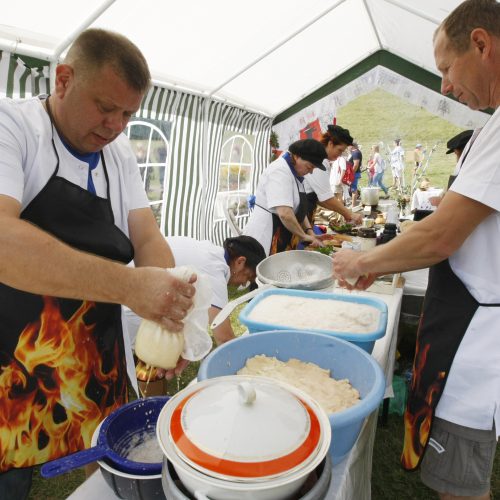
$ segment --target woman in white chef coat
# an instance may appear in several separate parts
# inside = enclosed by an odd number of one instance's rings
[[[252,237],[242,235],[237,237],[225,239],[223,247],[218,246],[210,241],[178,236],[166,238],[172,251],[176,266],[190,265],[194,267],[196,271],[209,277],[213,293],[209,315],[210,324],[220,310],[228,303],[228,284],[237,286],[255,282],[256,275],[256,267],[266,256],[261,244]],[[215,340],[218,345],[235,338],[229,318],[213,330]],[[126,326],[133,346],[141,318],[129,309],[125,309]]]
[[[345,160],[341,157],[348,146],[352,145],[353,139],[348,129],[335,125],[330,124],[322,135],[320,141],[325,148],[327,154],[327,158],[323,163],[326,168],[326,172],[316,168],[311,175],[304,179],[304,185],[307,197],[308,205],[308,219],[312,225],[314,221],[314,213],[318,204],[324,208],[337,212],[344,217],[346,221],[351,221],[356,224],[360,224],[362,220],[362,215],[353,212],[345,206],[342,200],[342,186],[341,181],[342,177],[341,170],[338,160],[343,160],[344,172],[345,170]],[[331,185],[331,177],[335,177],[335,186],[339,185],[340,199],[336,195]],[[334,164],[335,170],[331,171]]]
[[[292,143],[283,155],[271,163],[261,176],[257,187],[253,209],[247,225],[244,229],[244,234],[253,237],[261,243],[267,256],[280,252],[296,248],[300,240],[309,243],[313,246],[323,246],[322,242],[314,235],[311,225],[306,216],[307,210],[307,202],[305,190],[303,184],[304,176],[309,174],[316,168],[325,171],[324,161],[327,157],[326,150],[320,142],[313,139],[304,139]]]

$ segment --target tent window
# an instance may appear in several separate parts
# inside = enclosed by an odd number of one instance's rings
[[[136,156],[141,175],[151,208],[154,214],[160,228],[164,227],[164,206],[163,194],[165,190],[167,162],[169,157],[169,145],[167,137],[169,130],[165,130],[165,126],[160,126],[160,121],[156,125],[154,120],[139,120],[129,122],[125,131],[130,141],[133,150]]]
[[[245,136],[233,133],[227,133],[222,148],[219,170],[218,190],[215,207],[214,216],[215,221],[224,219],[224,210],[227,209],[238,218],[243,216],[248,215],[248,207],[247,198],[251,191],[251,181],[253,162],[253,147],[251,141],[253,142],[253,136]]]

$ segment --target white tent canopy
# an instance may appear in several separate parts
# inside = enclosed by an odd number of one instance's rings
[[[100,27],[120,32],[137,44],[147,58],[156,84],[214,98],[267,116],[274,117],[372,54],[383,49],[437,75],[433,57],[432,34],[440,21],[459,4],[458,0],[287,0],[255,0],[248,2],[191,0],[183,2],[160,0],[89,0],[83,1],[51,0],[24,0],[19,4],[11,2],[3,9],[0,27],[0,50],[57,62],[80,31],[89,27]]]

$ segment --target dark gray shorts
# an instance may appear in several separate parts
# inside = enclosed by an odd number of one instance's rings
[[[494,428],[490,431],[473,429],[452,423],[435,417],[433,423],[430,441],[421,464],[421,479],[424,484],[437,492],[446,493],[457,496],[479,496],[488,493],[490,489],[490,481],[497,442]]]

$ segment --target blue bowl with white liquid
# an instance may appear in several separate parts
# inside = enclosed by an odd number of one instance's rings
[[[111,413],[101,424],[96,444],[90,448],[46,463],[41,468],[41,475],[46,478],[50,478],[96,461],[103,461],[118,471],[129,474],[146,476],[161,474],[162,464],[162,452],[158,445],[158,461],[145,461],[148,450],[155,451],[156,439],[156,424],[160,412],[168,400],[168,396],[158,396],[144,399],[140,399],[127,403]],[[139,449],[146,441],[151,443],[151,447],[146,447],[143,462],[139,454],[133,461],[129,455]]]

